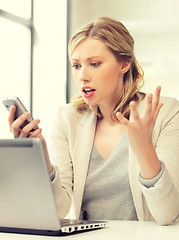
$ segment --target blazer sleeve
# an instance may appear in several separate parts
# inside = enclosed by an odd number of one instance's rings
[[[73,169],[72,162],[70,154],[69,146],[68,133],[68,129],[67,124],[63,115],[60,108],[58,114],[52,125],[52,127],[48,140],[48,144],[50,159],[52,164],[55,169],[55,177],[51,183],[53,189],[57,207],[59,218],[65,218],[69,211],[71,206],[72,200],[73,175]]]
[[[171,98],[166,101],[164,101],[164,105],[158,120],[156,124],[156,128],[158,129],[158,134],[157,139],[155,145],[156,152],[160,160],[165,164],[165,168],[164,172],[160,178],[153,187],[148,188],[141,184],[140,185],[143,193],[147,202],[148,207],[152,215],[159,224],[163,225],[167,225],[174,221],[178,218],[179,214],[179,104],[177,100]]]

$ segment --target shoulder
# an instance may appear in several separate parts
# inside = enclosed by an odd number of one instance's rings
[[[156,128],[161,129],[159,128],[167,126],[172,123],[172,126],[177,127],[175,126],[179,126],[179,102],[177,99],[170,97],[161,96],[160,98],[160,102],[164,104],[163,105],[162,108],[161,108],[156,121],[155,128],[156,130]],[[139,114],[142,116],[144,114],[146,101],[146,97],[141,101],[139,102],[138,107]]]
[[[82,123],[84,121],[88,121],[91,117],[93,118],[95,114],[90,108],[85,109],[87,110],[82,111],[78,111],[75,105],[76,104],[70,103],[64,105],[59,107],[57,114],[57,120],[58,120],[62,123],[66,123],[74,125],[77,124]]]
[[[171,119],[176,115],[178,115],[179,111],[179,101],[176,99],[171,97],[167,97],[161,96],[160,98],[160,102],[164,104],[163,105],[160,111],[161,118],[166,120],[170,120]]]
[[[58,111],[58,115],[61,117],[66,118],[79,118],[79,119],[84,117],[86,114],[86,113],[90,111],[90,109],[86,109],[86,110],[79,112],[81,111],[78,111],[75,105],[76,104],[70,103],[66,104],[65,104],[59,107]]]
[[[168,114],[169,113],[174,114],[178,112],[179,110],[179,101],[176,99],[172,97],[161,96],[160,99],[160,103],[163,103],[163,105],[160,112],[161,112],[162,115]],[[146,102],[146,97],[140,101],[138,107],[140,111],[144,110]]]
[[[169,104],[179,104],[179,102],[176,98],[164,96],[160,96],[160,102],[161,102],[168,105]],[[146,102],[146,98],[147,94],[145,92],[145,97],[141,99],[143,100],[140,101],[141,104],[142,102],[142,104]]]
[[[59,136],[64,136],[68,139],[72,139],[75,141],[74,139],[80,126],[88,128],[89,126],[93,126],[95,124],[96,114],[90,109],[88,109],[82,112],[80,112],[77,110],[75,105],[70,103],[71,104],[66,104],[62,106],[60,106],[54,119],[52,119],[52,122],[51,126],[50,135],[54,137],[59,138]]]
[[[160,102],[164,104],[163,105],[157,117],[153,132],[152,137],[153,144],[156,145],[157,140],[159,137],[159,135],[161,139],[161,134],[162,132],[166,134],[165,136],[167,135],[166,142],[168,143],[169,136],[173,133],[176,135],[174,136],[178,135],[179,117],[179,102],[177,99],[170,97],[161,96],[160,98]],[[144,99],[139,102],[138,107],[139,114],[142,116],[144,114],[146,101],[146,96]],[[165,141],[165,137],[163,137],[163,141]]]
[[[163,103],[163,105],[160,111],[159,116],[164,125],[168,124],[171,120],[175,120],[174,121],[178,126],[179,122],[179,101],[177,99],[170,97],[161,97],[160,100],[161,103]]]
[[[68,116],[73,115],[79,115],[79,113],[76,108],[74,104],[70,103],[69,103],[67,104],[66,104],[59,106],[58,111],[59,114],[65,116],[67,116],[70,115]]]
[[[176,99],[172,97],[168,97],[162,96],[160,98],[160,102],[164,104],[166,107],[173,106],[178,108],[179,104],[179,101]]]

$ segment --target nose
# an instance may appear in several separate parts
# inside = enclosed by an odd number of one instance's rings
[[[79,70],[81,70],[80,73],[80,81],[85,82],[87,81],[88,83],[90,80],[90,75],[88,69],[84,67],[83,67]]]

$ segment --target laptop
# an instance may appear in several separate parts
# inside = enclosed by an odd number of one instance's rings
[[[22,139],[0,139],[0,231],[5,232],[51,235],[58,235],[66,233],[69,233],[106,227],[107,225],[107,221],[97,221],[75,220],[65,219],[61,220],[58,218],[57,209],[49,175],[44,148],[42,140],[35,138],[24,138]]]

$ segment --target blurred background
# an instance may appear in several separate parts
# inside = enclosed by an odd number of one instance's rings
[[[89,0],[0,0],[0,101],[4,99],[15,95],[19,97],[36,119],[40,117],[44,135],[48,135],[48,131],[51,122],[57,112],[58,106],[70,101],[71,96],[78,94],[77,89],[71,75],[71,69],[67,55],[67,44],[70,37],[78,28],[100,16],[106,16],[114,18],[122,22],[130,32],[135,41],[135,53],[137,58],[145,73],[145,83],[142,90],[148,92],[153,92],[156,86],[162,85],[162,95],[170,96],[179,99],[179,62],[178,58],[179,48],[179,0],[173,0]],[[12,137],[9,131],[7,120],[7,111],[1,103],[0,105],[0,138],[8,138]]]

